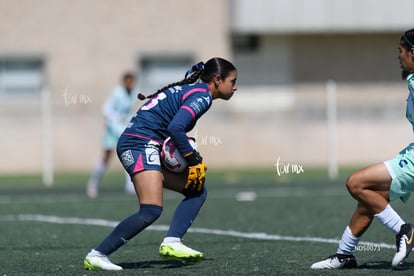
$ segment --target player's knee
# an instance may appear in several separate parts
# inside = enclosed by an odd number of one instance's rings
[[[356,196],[360,193],[362,189],[361,180],[358,175],[357,173],[352,173],[348,178],[346,184],[346,186],[350,194],[355,197]]]
[[[153,224],[152,223],[156,220],[157,220],[161,214],[163,209],[161,206],[146,204],[141,204],[139,213],[140,212],[143,219],[147,225]]]

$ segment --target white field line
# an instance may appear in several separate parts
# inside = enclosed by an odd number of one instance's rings
[[[313,242],[336,244],[340,241],[336,239],[329,239],[318,237],[301,237],[285,236],[256,232],[249,233],[232,230],[224,230],[204,228],[192,227],[188,232],[214,235],[227,236],[251,239],[280,241]],[[119,222],[110,220],[90,218],[64,217],[51,216],[36,214],[22,214],[20,215],[10,215],[0,216],[0,221],[31,221],[58,224],[92,225],[95,226],[111,227],[112,228],[116,226]],[[383,243],[364,242],[360,242],[359,245],[376,248],[381,247],[379,248],[395,249],[395,245]],[[168,225],[153,225],[146,228],[146,230],[157,231],[167,231],[169,227]]]

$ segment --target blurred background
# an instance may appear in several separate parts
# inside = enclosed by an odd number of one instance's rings
[[[405,119],[406,82],[402,81],[398,59],[398,44],[402,32],[412,27],[411,0],[209,0],[87,0],[0,0],[0,174],[11,174],[91,171],[101,154],[101,139],[104,128],[101,106],[125,71],[132,71],[138,76],[137,91],[148,94],[165,85],[182,79],[187,68],[196,62],[218,56],[231,60],[238,69],[238,91],[230,101],[215,101],[210,111],[203,116],[191,134],[197,138],[200,149],[210,168],[255,168],[274,169],[276,163],[297,164],[305,168],[334,166],[360,166],[389,159],[412,140],[412,128]],[[112,170],[121,170],[120,162],[113,160]],[[143,104],[137,100],[136,108]]]

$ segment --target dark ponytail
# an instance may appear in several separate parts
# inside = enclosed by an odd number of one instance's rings
[[[197,82],[200,78],[201,75],[204,70],[204,62],[200,62],[194,65],[187,71],[183,80],[177,82],[171,83],[158,90],[154,93],[150,95],[146,96],[140,93],[137,96],[139,100],[143,100],[151,98],[159,93],[164,91],[172,87],[185,84],[191,84]]]

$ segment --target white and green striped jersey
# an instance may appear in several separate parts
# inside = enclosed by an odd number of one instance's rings
[[[409,93],[408,99],[407,100],[406,117],[411,124],[413,128],[413,132],[414,130],[414,73],[411,73],[407,78]]]
[[[136,93],[132,92],[129,94],[123,86],[118,86],[112,91],[111,96],[107,98],[103,107],[103,113],[106,121],[106,125],[108,129],[115,135],[120,136],[130,119],[132,114],[131,113],[136,97]]]

